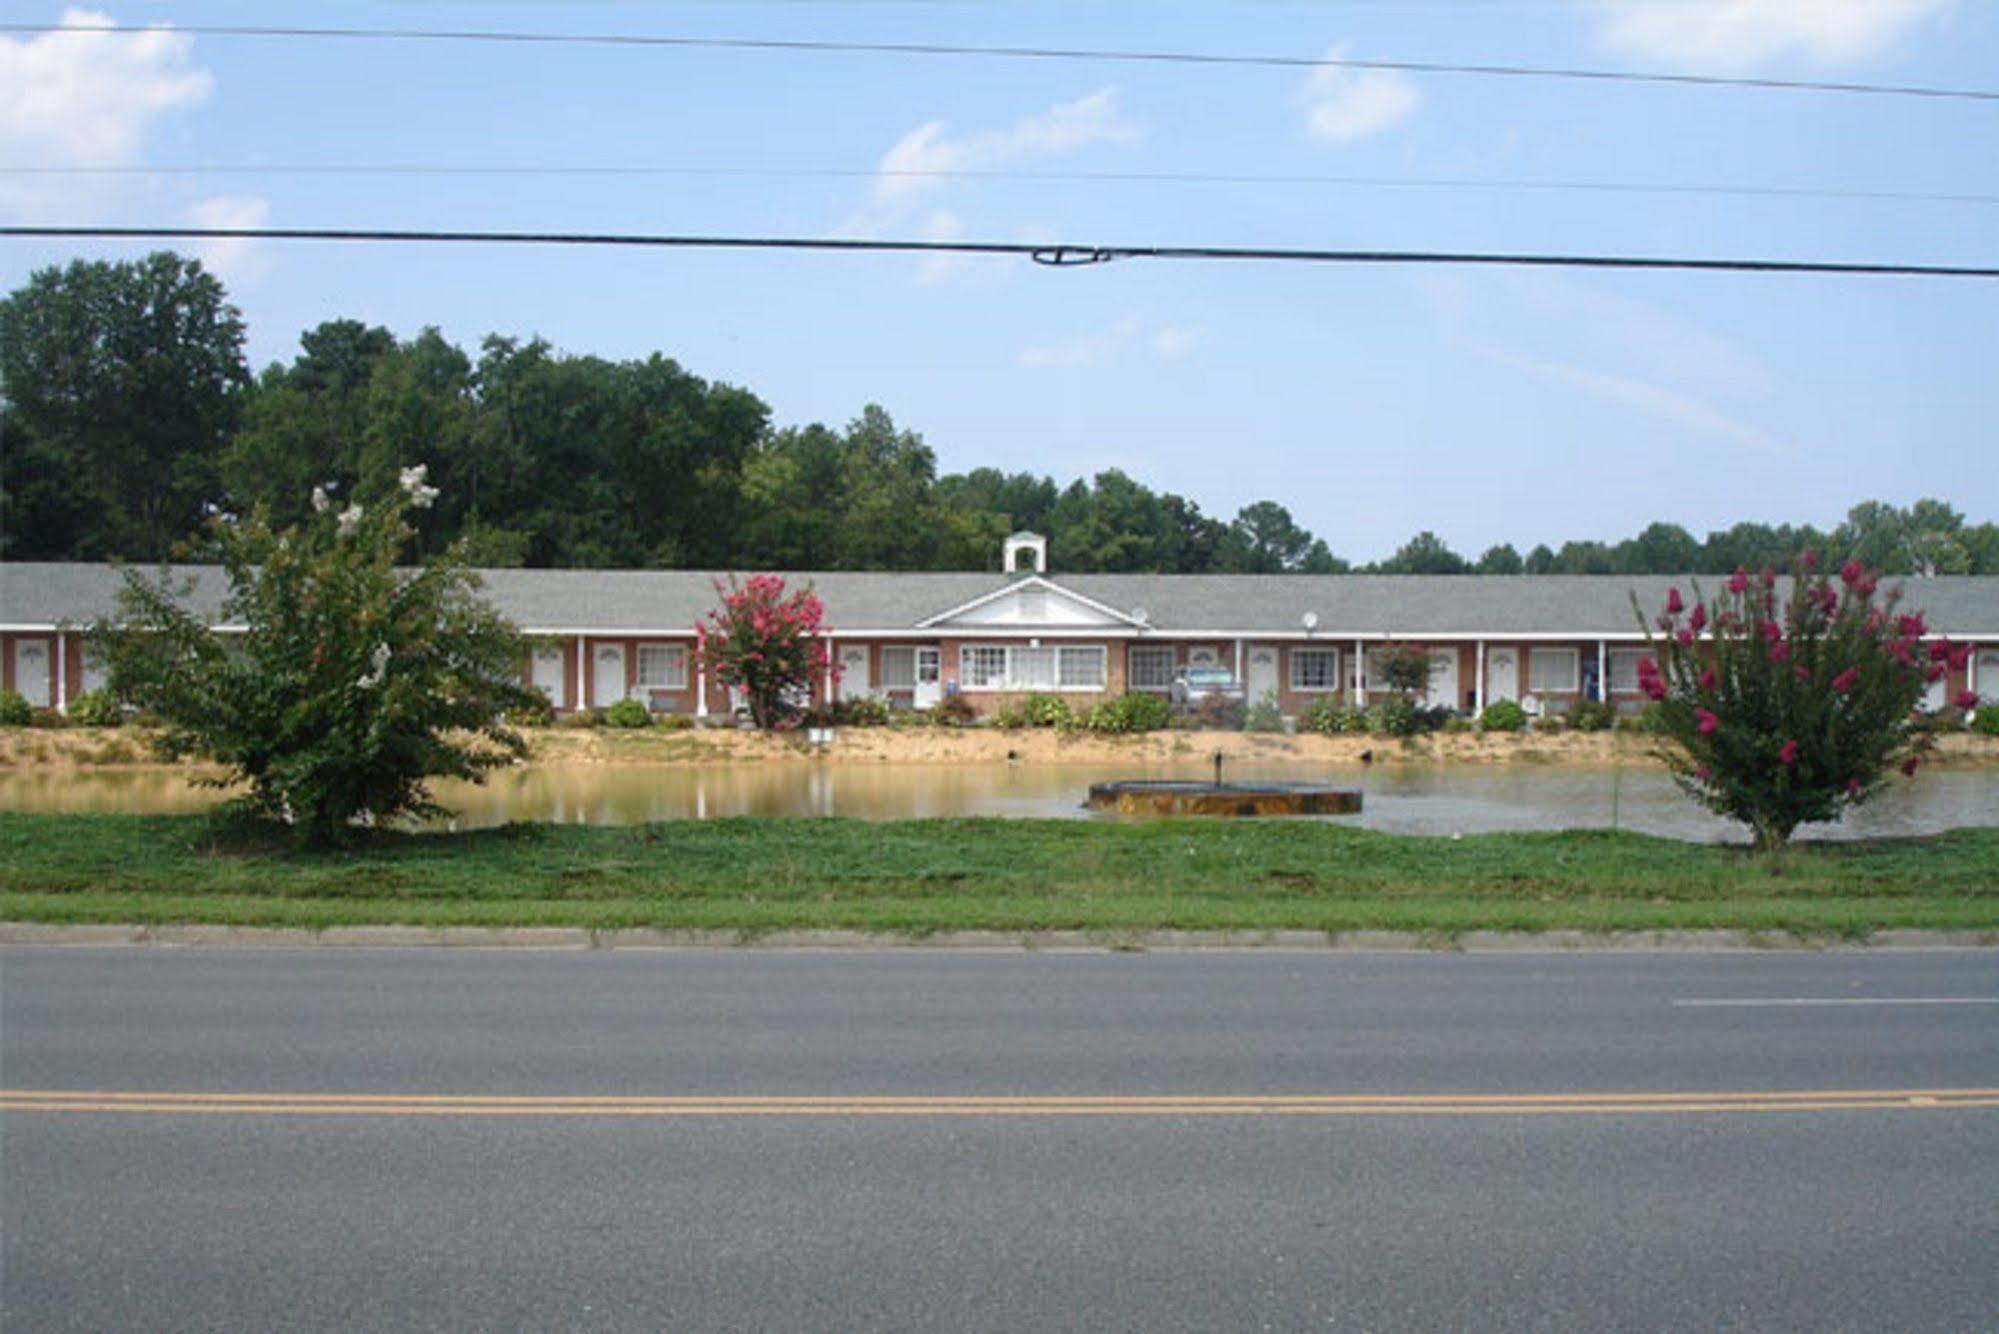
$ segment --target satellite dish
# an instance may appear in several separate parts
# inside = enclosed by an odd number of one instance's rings
[[[1134,609],[1132,613],[1132,618],[1140,624],[1145,624],[1149,618],[1149,614],[1146,608],[1141,606]]]
[[[1306,611],[1301,618],[1302,625],[1308,632],[1313,630],[1317,627],[1318,619],[1316,612]]]

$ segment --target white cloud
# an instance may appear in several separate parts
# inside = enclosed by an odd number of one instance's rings
[[[1915,25],[1952,9],[1958,0],[1681,0],[1677,3],[1658,3],[1654,0],[1599,0],[1595,5],[1598,41],[1608,49],[1647,60],[1706,70],[1742,70],[1794,55],[1825,66],[1855,63],[1880,53]]]
[[[1197,339],[1196,331],[1186,327],[1175,325],[1164,325],[1152,334],[1151,345],[1156,355],[1163,359],[1173,360],[1183,357],[1192,350]]]
[[[926,284],[940,282],[964,270],[974,258],[970,255],[950,252],[933,252],[924,255],[918,267],[918,281]],[[950,241],[962,239],[966,234],[965,224],[957,214],[939,209],[931,213],[919,228],[920,239],[934,241]]]
[[[952,136],[948,121],[929,121],[906,134],[886,152],[878,165],[873,190],[877,202],[893,201],[944,184],[938,177],[911,173],[984,171],[1069,153],[1100,144],[1131,145],[1143,139],[1143,129],[1121,114],[1115,88],[1106,86],[1082,97],[1018,119],[1010,128]]]
[[[1297,94],[1297,101],[1305,109],[1307,130],[1313,137],[1338,143],[1352,142],[1387,130],[1411,117],[1422,104],[1422,92],[1408,76],[1393,70],[1355,69],[1333,63],[1314,67]],[[1322,59],[1334,61],[1344,58],[1349,46],[1338,42],[1329,48]]]
[[[1721,437],[1768,452],[1790,453],[1789,447],[1760,429],[1741,423],[1701,400],[1635,376],[1593,370],[1567,362],[1538,358],[1499,348],[1486,347],[1479,350],[1487,359],[1579,390],[1589,395],[1702,434]]]
[[[1165,324],[1148,327],[1147,322],[1129,316],[1104,333],[1068,341],[1034,346],[1024,349],[1018,356],[1019,365],[1031,368],[1078,368],[1100,365],[1119,357],[1130,347],[1138,344],[1160,360],[1177,360],[1187,355],[1197,342],[1197,331],[1186,326]]]
[[[148,130],[162,115],[202,103],[213,89],[213,75],[188,63],[193,38],[162,27],[142,32],[88,35],[47,33],[20,40],[0,37],[0,159],[12,165],[42,167],[131,165],[137,161]],[[26,176],[0,181],[0,207],[17,214],[45,216],[64,209],[101,207],[111,192],[101,180]],[[63,27],[84,28],[112,22],[105,14],[73,8],[60,16]]]
[[[195,254],[207,268],[233,286],[252,284],[270,271],[269,253],[252,238],[215,238],[202,241],[195,248]],[[269,200],[252,196],[216,196],[199,201],[189,209],[189,225],[205,228],[256,228],[265,224],[269,214]]]

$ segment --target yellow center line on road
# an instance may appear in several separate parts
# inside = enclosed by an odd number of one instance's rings
[[[163,1115],[304,1115],[588,1117],[879,1117],[1171,1116],[1556,1115],[1878,1110],[1940,1110],[1999,1107],[1999,1087],[1846,1090],[1400,1095],[828,1095],[479,1095],[58,1090],[0,1090],[0,1111]]]

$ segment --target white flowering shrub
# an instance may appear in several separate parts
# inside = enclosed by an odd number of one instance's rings
[[[217,785],[244,785],[238,805],[252,815],[290,826],[303,843],[341,842],[358,829],[401,817],[442,815],[426,785],[438,776],[473,780],[525,754],[525,742],[502,722],[507,711],[532,707],[537,697],[520,683],[524,646],[512,627],[478,596],[476,579],[455,549],[416,566],[396,564],[411,535],[402,511],[427,506],[437,495],[420,468],[404,470],[399,502],[379,507],[338,506],[322,487],[313,493],[313,517],[295,527],[273,532],[259,516],[213,526],[229,588],[217,619],[232,630],[219,634],[185,604],[186,592],[165,569],[155,578],[127,571],[118,617],[93,629],[109,663],[112,692],[163,720],[162,744],[170,754],[195,756],[223,766]]]

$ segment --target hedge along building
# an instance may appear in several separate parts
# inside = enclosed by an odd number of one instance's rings
[[[1507,699],[1560,711],[1587,697],[1639,708],[1637,667],[1646,641],[1632,604],[1655,615],[1672,585],[1691,595],[1693,576],[1051,575],[1043,538],[1020,533],[1006,543],[1003,573],[779,572],[790,588],[810,586],[825,604],[839,697],[873,696],[901,707],[927,707],[957,693],[982,712],[1027,693],[1060,693],[1079,706],[1129,690],[1165,693],[1179,669],[1210,664],[1232,670],[1254,700],[1269,694],[1292,716],[1328,695],[1359,703],[1384,695],[1377,659],[1390,643],[1421,648],[1431,659],[1427,701],[1474,712]],[[718,718],[732,711],[729,696],[695,661],[696,625],[718,605],[726,571],[482,570],[485,595],[533,641],[522,675],[564,713],[635,697],[656,711]],[[0,564],[0,648],[5,684],[39,707],[65,708],[77,694],[102,683],[79,628],[115,612],[121,573],[111,566],[73,563]],[[1977,646],[1964,668],[1931,685],[1927,703],[1937,709],[1967,688],[1999,701],[1999,577],[1902,579],[1905,610],[1923,609],[1935,634]],[[175,577],[191,579],[190,603],[229,634],[218,613],[226,588],[215,567],[180,567]]]

